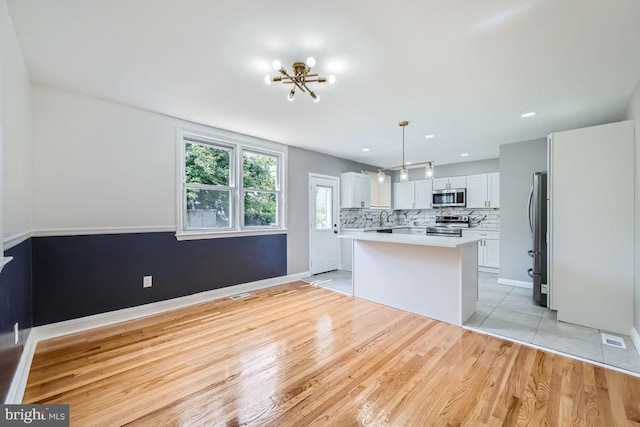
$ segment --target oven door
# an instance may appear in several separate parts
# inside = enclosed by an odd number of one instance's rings
[[[453,189],[451,190],[434,190],[432,196],[432,207],[466,207],[466,189]]]

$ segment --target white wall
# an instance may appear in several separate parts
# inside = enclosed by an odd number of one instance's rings
[[[635,145],[635,234],[635,252],[634,256],[635,274],[635,320],[634,324],[637,332],[640,333],[640,81],[639,79],[631,96],[630,102],[625,115],[625,119],[631,120],[635,120],[635,132],[636,136]]]
[[[527,275],[527,270],[532,267],[532,259],[526,252],[532,248],[532,241],[530,233],[527,212],[529,192],[532,184],[534,172],[547,170],[547,142],[546,138],[500,145],[500,279],[519,282],[532,283],[531,278]]]
[[[36,230],[118,227],[175,226],[176,211],[175,178],[176,127],[180,121],[156,114],[65,91],[34,85],[33,201],[33,223]]]
[[[33,228],[38,232],[55,232],[59,230],[149,228],[176,229],[176,128],[191,129],[259,144],[266,141],[180,120],[170,117],[62,90],[36,85],[34,89],[33,204]]]
[[[30,231],[31,227],[31,105],[32,98],[29,74],[8,13],[6,2],[2,0],[0,4],[0,56],[2,83],[1,107],[2,117],[2,234],[3,238],[25,233]]]

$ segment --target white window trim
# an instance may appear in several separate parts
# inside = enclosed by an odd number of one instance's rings
[[[286,211],[287,153],[286,146],[255,138],[223,131],[219,134],[214,134],[206,131],[177,128],[176,133],[176,196],[177,214],[176,239],[180,241],[185,240],[191,240],[261,235],[282,234],[287,232]],[[185,169],[184,165],[185,149],[185,137],[190,137],[204,143],[218,144],[230,147],[234,150],[233,160],[234,164],[230,185],[231,189],[231,197],[232,227],[215,230],[184,230],[184,216],[183,201],[185,189]],[[244,204],[242,177],[243,154],[244,150],[254,152],[277,156],[279,165],[277,188],[279,188],[278,209],[277,216],[279,225],[271,227],[251,226],[243,226]]]

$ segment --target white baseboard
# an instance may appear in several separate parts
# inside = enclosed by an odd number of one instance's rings
[[[38,340],[36,331],[32,328],[28,336],[23,349],[22,354],[15,372],[4,402],[6,404],[21,404],[26,386],[31,364],[34,356]]]
[[[497,282],[499,284],[513,286],[522,288],[533,289],[533,283],[524,281],[515,280],[509,279],[499,278]]]
[[[632,327],[630,335],[634,344],[636,350],[639,355],[640,355],[640,335],[635,327]]]
[[[496,268],[479,266],[478,269],[480,271],[490,273],[499,273],[499,268]]]
[[[26,342],[17,368],[4,403],[9,404],[21,404],[26,386],[30,368],[36,348],[38,342],[45,340],[140,318],[226,297],[241,293],[275,286],[296,281],[309,276],[310,271],[236,285],[163,301],[143,305],[55,323],[32,328]]]

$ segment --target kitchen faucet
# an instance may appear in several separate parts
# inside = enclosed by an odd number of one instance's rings
[[[385,222],[388,222],[389,220],[389,215],[387,211],[386,210],[382,210],[380,213],[379,222],[379,227],[382,227],[384,222],[383,223],[383,215],[384,213],[386,217],[386,221]]]

